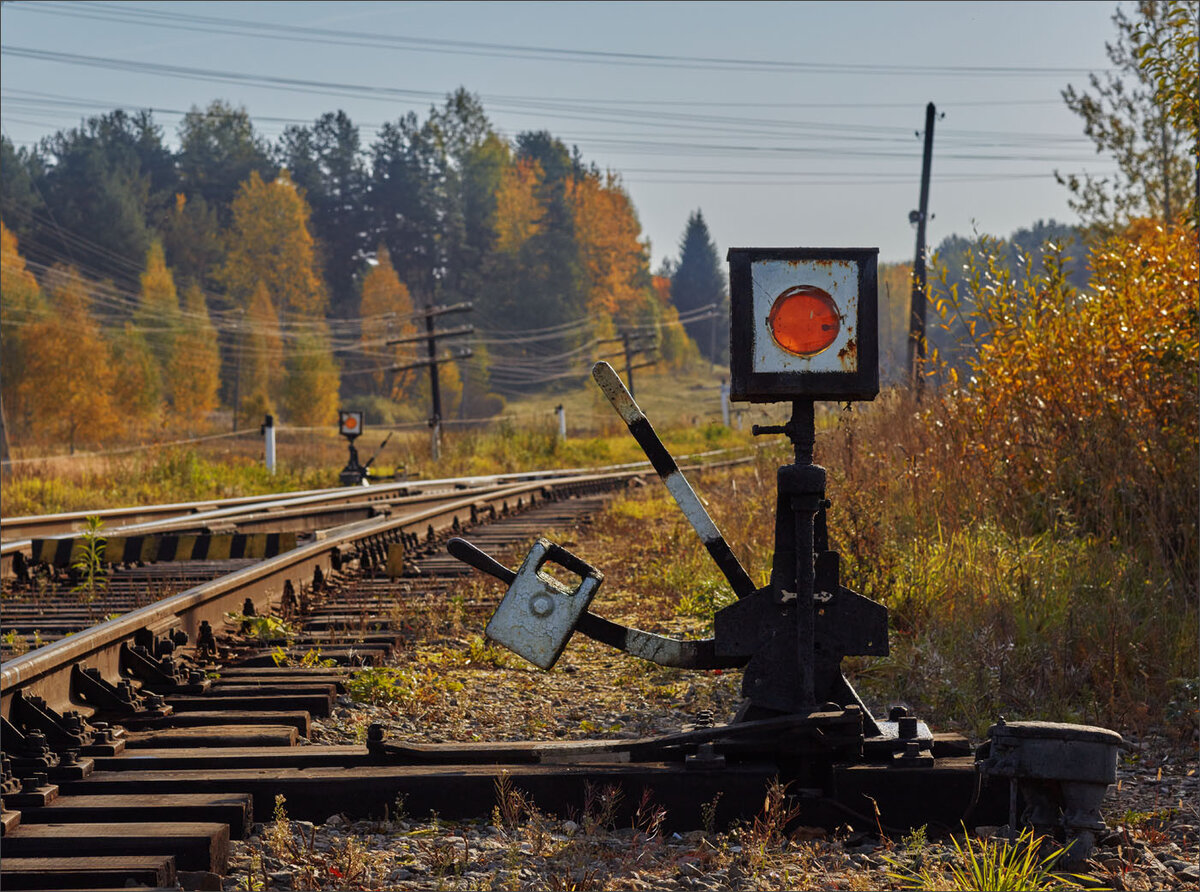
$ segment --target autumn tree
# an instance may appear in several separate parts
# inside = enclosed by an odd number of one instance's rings
[[[164,372],[146,333],[133,323],[127,322],[121,328],[108,332],[107,337],[114,381],[111,392],[112,402],[119,413],[121,432],[139,438],[162,420],[164,381]]]
[[[282,388],[282,402],[289,422],[302,426],[314,426],[334,423],[337,419],[339,380],[338,371],[332,356],[325,326],[319,325],[295,335],[286,353],[286,373]]]
[[[1094,142],[1097,154],[1109,155],[1119,169],[1112,178],[1072,174],[1058,177],[1071,191],[1070,205],[1089,224],[1108,234],[1135,217],[1149,216],[1164,222],[1174,220],[1195,197],[1192,190],[1196,174],[1196,121],[1195,37],[1200,9],[1195,2],[1175,3],[1139,0],[1132,18],[1119,6],[1113,17],[1118,38],[1105,46],[1113,68],[1102,77],[1091,74],[1088,92],[1069,86],[1061,93],[1068,107],[1083,119],[1085,134]],[[1190,101],[1184,94],[1176,104],[1161,84],[1176,81],[1178,73],[1190,87]],[[1191,47],[1189,64],[1186,48],[1175,60],[1175,47]],[[1176,66],[1190,64],[1190,76]],[[1154,59],[1162,60],[1158,67],[1148,61]]]
[[[100,442],[118,430],[119,418],[112,397],[115,381],[111,355],[95,320],[89,312],[90,297],[83,279],[74,269],[55,267],[46,278],[50,311],[29,325],[25,333],[26,371],[17,388],[19,397],[29,408],[31,420],[30,435],[41,442],[67,442],[73,453],[77,444]]]
[[[225,250],[217,212],[200,194],[190,199],[182,192],[177,192],[169,211],[165,212],[159,227],[167,260],[181,286],[193,282],[203,287],[216,287],[218,283],[215,275],[219,268]]]
[[[147,252],[145,269],[141,276],[141,286],[138,305],[133,315],[133,322],[150,348],[160,376],[165,372],[171,362],[177,327],[179,323],[179,302],[173,276],[166,264],[162,243],[155,239]]]
[[[631,201],[615,175],[609,174],[604,177],[589,174],[573,180],[568,190],[574,217],[574,226],[586,289],[586,309],[589,316],[607,315],[611,317],[631,319],[651,298],[648,247],[641,239],[641,228]]]
[[[46,316],[48,308],[37,281],[28,270],[24,258],[20,255],[17,237],[0,221],[0,389],[6,397],[5,409],[7,421],[20,432],[29,428],[31,409],[24,397],[26,389],[20,386],[28,373],[28,356],[27,351],[28,329]]]
[[[216,331],[211,321],[203,293],[194,282],[185,289],[180,323],[176,330],[167,379],[172,415],[191,432],[202,428],[207,417],[218,405],[220,359]]]
[[[387,340],[413,335],[417,330],[412,320],[413,306],[407,287],[399,280],[386,247],[381,245],[376,253],[375,262],[362,281],[361,306],[361,343],[362,353],[373,368],[370,377],[376,394],[383,395],[389,374],[384,367],[398,362],[407,352],[411,353],[412,345],[388,347]],[[401,374],[395,382],[396,394],[407,392],[416,378],[413,373]]]
[[[231,224],[227,239],[226,259],[219,276],[228,292],[240,306],[247,307],[259,284],[264,285],[272,303],[280,313],[308,319],[322,318],[326,304],[325,288],[316,268],[313,239],[308,227],[310,210],[285,170],[272,183],[265,183],[256,171],[240,186],[233,203]]]
[[[725,279],[718,253],[700,209],[689,216],[680,244],[680,256],[672,281],[671,298],[682,316],[712,305],[716,314],[714,318],[684,324],[686,329],[700,347],[702,353],[712,362],[718,362],[721,355],[727,349],[729,305]]]
[[[278,316],[265,283],[260,281],[252,294],[249,305],[239,323],[235,348],[234,371],[235,408],[240,423],[256,423],[265,415],[274,412],[275,398],[282,384],[284,360],[283,345]]]

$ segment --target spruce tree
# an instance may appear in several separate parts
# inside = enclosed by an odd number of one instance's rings
[[[718,253],[701,212],[698,208],[688,219],[680,244],[680,257],[671,281],[671,297],[681,316],[686,316],[703,307],[716,305],[716,316],[685,324],[685,329],[696,342],[702,354],[713,362],[721,361],[728,347],[728,322],[729,304],[725,279]]]

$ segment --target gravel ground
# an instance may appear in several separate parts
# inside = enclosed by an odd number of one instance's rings
[[[800,828],[785,837],[767,814],[760,824],[717,833],[663,834],[648,819],[639,827],[612,826],[599,807],[570,821],[542,814],[510,796],[508,813],[473,822],[431,821],[393,815],[391,820],[349,823],[335,814],[319,825],[283,820],[256,827],[254,836],[236,844],[226,888],[485,889],[869,889],[905,887],[923,870],[933,873],[929,888],[945,888],[943,871],[963,861],[951,840],[883,839],[859,832]],[[469,618],[461,628],[441,629],[396,657],[390,701],[373,704],[344,697],[330,719],[314,721],[312,743],[362,742],[368,724],[383,721],[391,738],[426,742],[636,736],[673,730],[707,710],[719,718],[733,714],[737,701],[738,672],[698,673],[652,667],[588,642],[573,641],[553,673],[544,673],[483,644]],[[1200,888],[1198,849],[1200,787],[1195,749],[1170,745],[1160,737],[1146,736],[1121,761],[1118,785],[1110,789],[1104,813],[1112,832],[1100,842],[1078,881],[1098,889]]]

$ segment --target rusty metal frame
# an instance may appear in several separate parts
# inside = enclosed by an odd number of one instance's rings
[[[731,317],[730,353],[731,359],[730,399],[735,401],[778,402],[800,399],[849,401],[874,399],[879,390],[878,355],[877,248],[730,248],[727,255],[730,271]],[[850,261],[858,265],[857,370],[853,372],[754,372],[752,362],[756,320],[753,311],[752,265],[763,261]]]

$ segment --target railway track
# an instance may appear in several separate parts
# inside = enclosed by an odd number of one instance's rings
[[[454,481],[418,494],[391,487],[362,517],[327,527],[329,514],[362,507],[343,492],[307,494],[308,520],[294,498],[265,510],[262,501],[211,507],[263,525],[273,512],[305,528],[295,547],[273,558],[133,565],[114,570],[106,590],[85,606],[59,582],[30,574],[29,589],[4,602],[3,628],[63,637],[5,661],[2,667],[4,854],[0,883],[5,888],[157,887],[218,888],[231,840],[243,837],[251,821],[269,819],[276,795],[285,794],[295,816],[320,820],[343,799],[348,813],[387,803],[376,795],[403,772],[379,762],[366,746],[303,746],[314,717],[325,717],[356,667],[382,663],[406,634],[394,621],[397,596],[444,604],[468,569],[443,553],[443,539],[466,528],[490,548],[526,544],[545,528],[563,528],[598,509],[600,500],[641,473],[627,470],[604,474],[541,475],[533,480]],[[294,630],[284,638],[269,617],[284,617]],[[298,665],[319,652],[322,667]],[[191,527],[176,515],[166,523]]]

